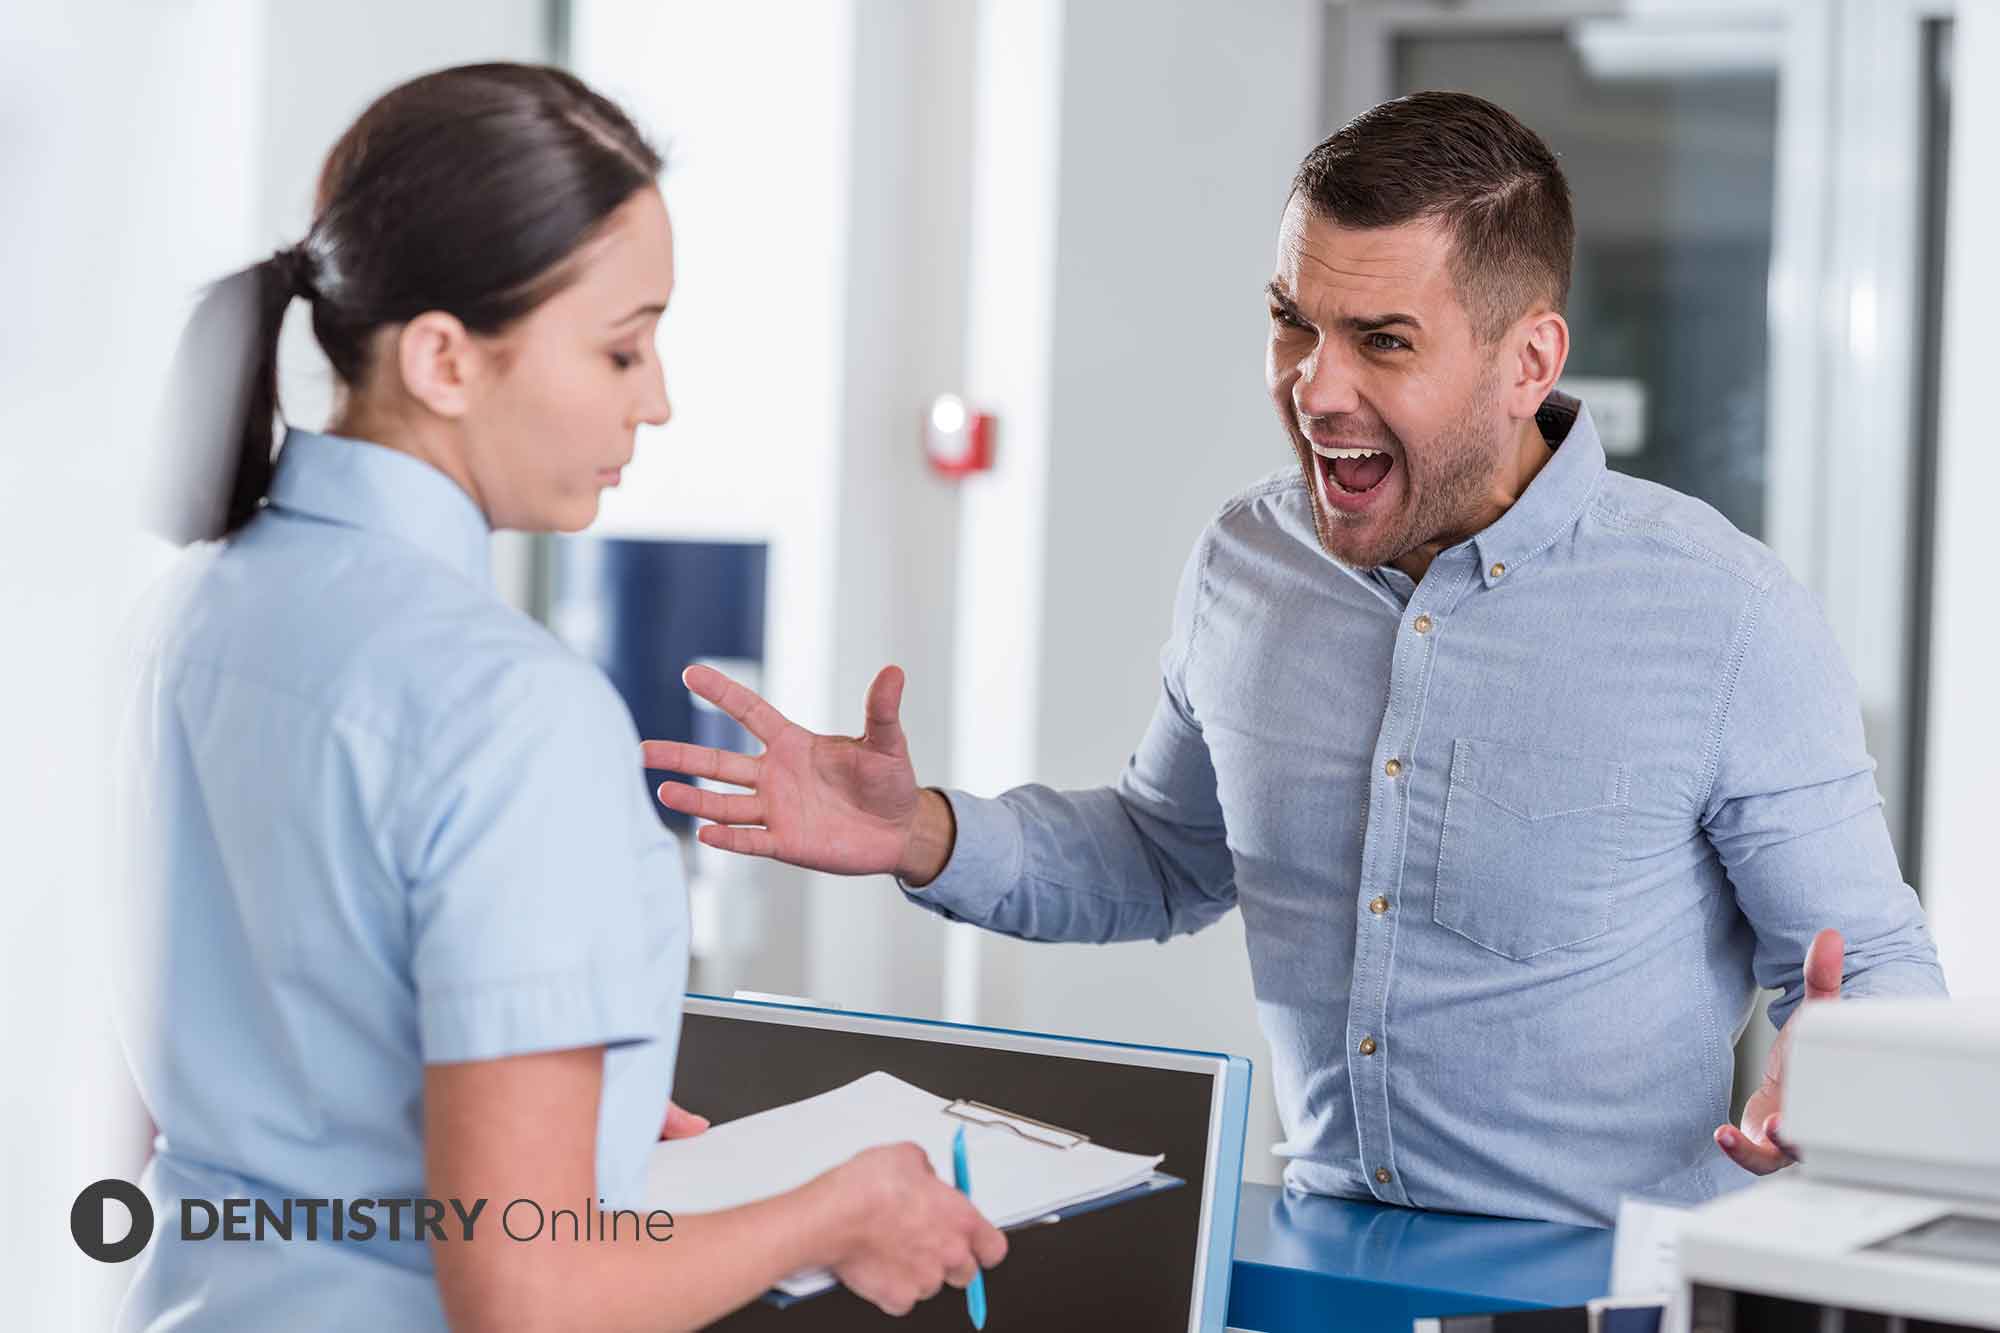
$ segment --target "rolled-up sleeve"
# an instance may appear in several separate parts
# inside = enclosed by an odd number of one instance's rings
[[[553,655],[510,665],[476,691],[431,741],[404,805],[412,812],[402,840],[421,1051],[426,1064],[479,1060],[551,1050],[649,1040],[660,1035],[661,997],[649,989],[661,915],[679,903],[679,869],[670,840],[641,800],[638,742],[629,714],[609,683],[585,662]]]
[[[1857,691],[1823,617],[1804,588],[1782,575],[1750,603],[1740,631],[1740,650],[1717,733],[1713,782],[1704,813],[1704,830],[1727,870],[1739,907],[1755,932],[1754,972],[1758,985],[1783,992],[1771,1004],[1772,1021],[1781,1027],[1803,996],[1803,960],[1814,934],[1831,926],[1846,940],[1844,995],[1942,995],[1945,983],[1919,902],[1898,868],[1862,731]]]
[[[910,900],[941,915],[1030,940],[1104,942],[1167,937],[1197,930],[1224,916],[1236,903],[1234,876],[1210,755],[1184,690],[1188,662],[1197,646],[1208,540],[1206,536],[1186,563],[1176,600],[1173,630],[1162,652],[1162,688],[1150,725],[1115,786],[1065,792],[1030,784],[987,800],[958,791],[945,792],[957,822],[956,842],[945,870],[923,889],[904,889]]]

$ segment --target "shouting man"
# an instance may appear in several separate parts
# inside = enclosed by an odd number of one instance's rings
[[[753,693],[704,668],[687,680],[766,743],[761,757],[649,742],[648,765],[749,788],[736,796],[665,783],[661,801],[702,818],[710,845],[843,873],[897,873],[911,900],[947,916],[1032,940],[1164,939],[1242,909],[1295,1188],[1407,1205],[1604,1225],[1625,1193],[1695,1202],[1791,1160],[1775,1120],[1786,1052],[1783,1036],[1739,1127],[1727,1124],[1733,1049],[1760,986],[1783,990],[1771,1013],[1781,1028],[1803,999],[1943,992],[1943,979],[1917,902],[1894,861],[1848,672],[1812,599],[1770,552],[1695,499],[1610,471],[1587,409],[1553,389],[1565,365],[1573,227],[1568,187],[1548,146],[1499,107],[1465,94],[1423,93],[1372,108],[1312,150],[1295,175],[1269,285],[1268,388],[1298,464],[1226,502],[1200,538],[1182,576],[1155,717],[1115,786],[1067,793],[1029,785],[990,800],[917,786],[897,720],[903,677],[888,667],[871,688],[862,738],[821,737],[792,725]]]

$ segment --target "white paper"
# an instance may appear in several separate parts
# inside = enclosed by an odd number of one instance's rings
[[[1044,1216],[1066,1206],[1122,1190],[1145,1180],[1164,1158],[1115,1151],[1090,1143],[1062,1150],[1024,1139],[1003,1127],[974,1125],[943,1113],[949,1101],[879,1070],[826,1093],[719,1125],[693,1137],[659,1143],[648,1162],[647,1205],[681,1215],[718,1211],[788,1192],[872,1147],[908,1141],[922,1146],[941,1180],[953,1182],[951,1144],[957,1128],[965,1127],[972,1202],[994,1225],[1004,1227]],[[792,1275],[777,1285],[790,1295],[806,1295],[832,1284],[831,1274],[821,1270]]]

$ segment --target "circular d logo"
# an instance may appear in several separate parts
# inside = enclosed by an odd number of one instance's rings
[[[84,1254],[102,1263],[122,1263],[138,1255],[150,1240],[154,1224],[154,1213],[144,1193],[131,1182],[107,1177],[88,1186],[77,1196],[72,1208],[70,1221],[73,1238]],[[117,1200],[131,1215],[131,1227],[117,1240],[106,1240],[104,1206],[106,1200]]]

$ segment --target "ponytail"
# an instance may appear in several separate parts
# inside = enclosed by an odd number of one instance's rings
[[[147,526],[169,540],[180,544],[229,536],[250,520],[265,500],[273,470],[273,424],[279,410],[277,386],[278,341],[286,311],[294,297],[311,294],[310,256],[301,244],[215,282],[202,294],[183,332],[170,373],[162,441],[149,487]]]

